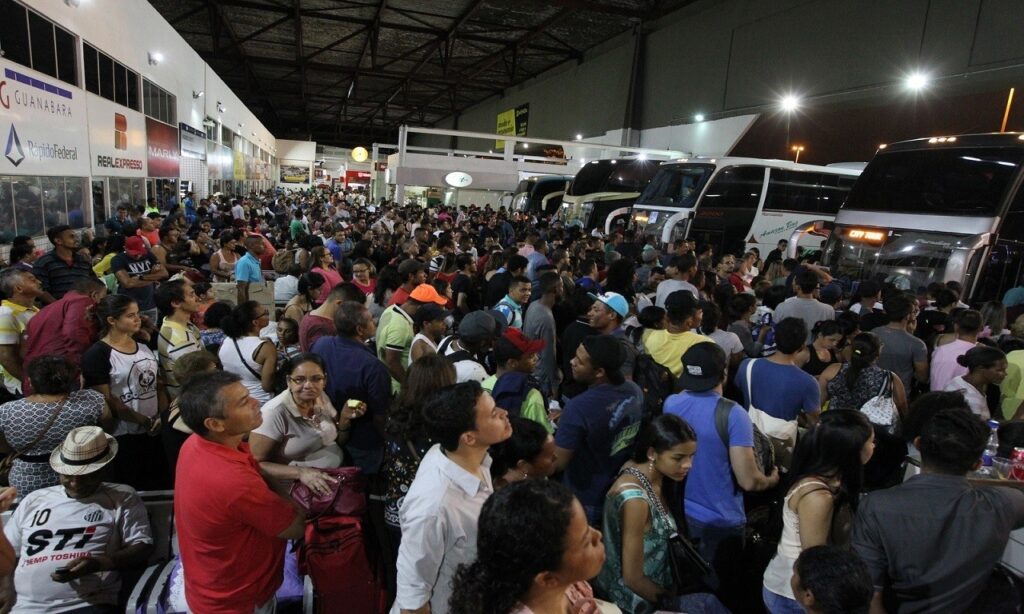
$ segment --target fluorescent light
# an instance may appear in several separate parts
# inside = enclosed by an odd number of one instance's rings
[[[784,112],[791,113],[797,110],[801,105],[801,101],[799,97],[793,94],[787,94],[780,101],[780,106]]]
[[[930,82],[930,77],[926,74],[919,71],[915,71],[906,77],[904,83],[907,89],[913,92],[917,92],[926,88]]]

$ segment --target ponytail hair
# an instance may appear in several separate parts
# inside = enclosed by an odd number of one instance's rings
[[[479,516],[476,559],[473,563],[460,565],[454,577],[449,609],[452,614],[509,614],[526,597],[538,573],[560,570],[576,497],[564,486],[552,480],[528,479],[516,482],[497,491],[486,500]]]
[[[1002,360],[1006,360],[1006,356],[1003,351],[996,348],[983,345],[979,345],[970,349],[964,354],[957,357],[957,363],[972,372],[977,369],[993,367],[996,363]]]
[[[881,347],[878,337],[871,332],[861,332],[854,337],[851,344],[851,351],[850,366],[846,375],[846,385],[848,390],[853,390],[857,380],[862,372],[873,364],[878,359]]]
[[[257,301],[249,300],[235,307],[229,316],[224,318],[221,323],[221,328],[227,336],[233,339],[237,339],[245,336],[249,333],[250,323],[256,319],[256,314],[261,309],[260,305]]]
[[[320,273],[308,272],[300,276],[297,287],[298,292],[306,297],[309,303],[313,303],[315,300],[314,292],[320,289],[326,281]]]
[[[100,337],[106,336],[109,332],[111,328],[107,318],[116,319],[120,317],[128,310],[131,305],[136,304],[135,300],[125,295],[116,294],[112,294],[107,296],[97,304],[90,312],[90,317],[96,324],[98,328]]]

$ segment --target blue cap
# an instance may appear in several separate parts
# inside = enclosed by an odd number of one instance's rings
[[[588,293],[589,297],[603,303],[623,318],[626,318],[629,312],[629,305],[627,300],[620,294],[613,292],[608,292],[601,294]]]

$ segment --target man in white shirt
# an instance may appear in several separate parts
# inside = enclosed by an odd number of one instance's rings
[[[664,307],[667,296],[679,290],[685,290],[691,293],[695,299],[701,299],[698,289],[689,281],[697,271],[697,258],[691,253],[673,256],[665,270],[666,278],[658,284],[656,293],[655,306]]]
[[[402,537],[397,564],[397,595],[390,614],[446,614],[451,593],[451,582],[458,566],[472,562],[476,554],[477,522],[483,503],[494,492],[489,470],[491,460],[487,453],[489,447],[509,438],[513,431],[506,411],[496,406],[492,397],[474,381],[447,387],[437,392],[423,408],[423,418],[431,438],[438,442],[425,454],[400,510]]]
[[[245,213],[244,209],[239,201],[235,200],[233,206],[231,207],[231,211],[233,219],[240,220],[245,220]]]
[[[120,570],[142,568],[154,546],[145,506],[130,486],[103,482],[100,470],[112,461],[117,452],[117,441],[96,426],[74,428],[50,457],[50,466],[59,475],[60,485],[32,491],[22,501],[3,530],[20,560],[13,576],[5,578],[0,593],[0,606],[10,606],[16,598],[12,612],[19,613],[66,611],[115,612],[120,584]]]

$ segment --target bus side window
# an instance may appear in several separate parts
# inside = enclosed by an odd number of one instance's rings
[[[975,299],[979,301],[986,300],[1000,300],[1005,292],[1016,285],[1024,272],[1024,188],[1020,188],[1013,198],[1001,224],[998,238],[991,248],[989,259],[981,281],[976,286]]]
[[[724,169],[716,175],[701,201],[701,207],[707,207],[756,210],[759,203],[766,168],[750,166],[748,167],[735,167]]]
[[[820,174],[785,170],[772,168],[770,172],[769,182],[764,207],[764,211],[785,211],[816,214],[819,209],[820,191],[819,187],[824,177]]]

